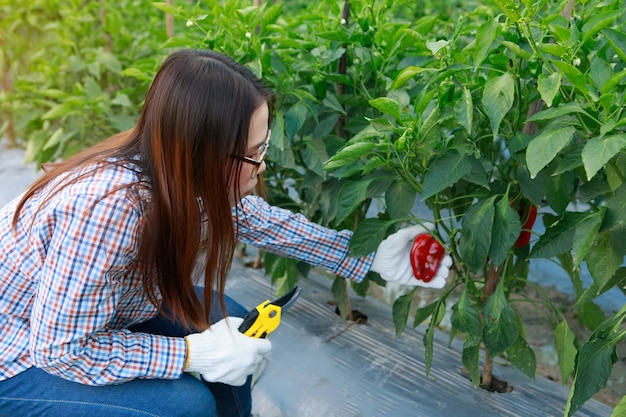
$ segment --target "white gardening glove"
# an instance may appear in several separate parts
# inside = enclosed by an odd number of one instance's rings
[[[382,278],[387,281],[409,286],[419,286],[429,288],[435,288],[439,289],[445,286],[450,267],[452,266],[452,259],[448,254],[444,254],[440,262],[437,272],[430,282],[426,282],[416,279],[413,273],[410,257],[411,248],[415,237],[420,234],[425,233],[431,233],[428,229],[418,225],[402,228],[397,232],[387,237],[379,246],[370,269],[375,272],[379,273]]]
[[[206,381],[222,383],[235,386],[240,386],[244,384],[248,376],[252,374],[263,358],[263,355],[271,349],[271,342],[266,339],[248,337],[237,330],[244,319],[236,317],[228,317],[214,324],[208,329],[200,333],[191,334],[185,337],[188,349],[186,372],[198,372]]]

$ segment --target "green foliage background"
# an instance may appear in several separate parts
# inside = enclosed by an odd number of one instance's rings
[[[165,55],[180,47],[211,48],[242,61],[277,92],[278,101],[266,176],[272,203],[294,210],[323,225],[354,230],[353,255],[372,253],[383,238],[404,224],[424,222],[414,212],[416,202],[428,205],[435,219],[435,234],[455,258],[455,276],[436,302],[414,312],[413,327],[430,319],[425,338],[427,368],[432,360],[432,339],[448,302],[453,302],[452,329],[464,335],[463,363],[477,386],[480,378],[479,356],[482,342],[491,358],[503,354],[526,375],[535,375],[535,356],[525,339],[522,320],[509,301],[532,284],[527,280],[530,263],[539,258],[552,259],[566,271],[574,286],[579,320],[594,333],[588,340],[576,340],[561,311],[548,300],[563,380],[574,382],[564,414],[570,416],[605,384],[616,358],[616,345],[625,339],[626,308],[607,317],[594,300],[609,289],[626,287],[626,184],[625,80],[626,42],[624,6],[619,0],[566,1],[528,0],[459,1],[353,0],[348,11],[342,0],[269,2],[258,7],[245,0],[157,3],[136,0],[94,1],[0,0],[0,42],[2,134],[26,144],[28,160],[41,163],[65,157],[135,123],[147,86]],[[265,268],[282,293],[308,273],[308,265],[266,254]],[[522,227],[516,207],[523,202],[538,206],[546,232],[535,233],[529,246],[514,248]],[[406,328],[414,290],[396,299],[392,315],[399,334]],[[346,280],[335,279],[333,293],[345,317],[350,312]],[[353,288],[364,296],[372,283],[385,284],[373,273],[368,281]],[[580,276],[584,262],[594,282],[585,288]],[[174,17],[173,33],[167,34],[166,15]]]

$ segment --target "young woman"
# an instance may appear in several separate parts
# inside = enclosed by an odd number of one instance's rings
[[[326,229],[288,211],[271,206],[252,194],[266,165],[263,161],[269,142],[273,95],[248,69],[229,58],[211,51],[181,50],[166,59],[153,81],[136,128],[105,140],[81,154],[54,165],[21,196],[0,210],[0,416],[249,416],[251,411],[250,375],[271,346],[270,340],[250,338],[236,331],[246,310],[223,293],[237,240],[286,256],[297,258],[359,282],[370,269],[380,273],[384,279],[409,285],[421,284],[413,278],[408,254],[413,237],[424,229],[417,227],[404,228],[384,241],[376,253],[360,259],[347,256],[351,232]],[[430,287],[443,287],[451,262],[447,256]],[[195,285],[203,278],[204,289]]]

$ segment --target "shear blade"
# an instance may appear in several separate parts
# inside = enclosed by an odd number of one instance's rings
[[[285,311],[291,307],[295,302],[300,295],[302,289],[295,286],[290,292],[275,300],[269,303],[270,304],[281,307],[281,311]]]

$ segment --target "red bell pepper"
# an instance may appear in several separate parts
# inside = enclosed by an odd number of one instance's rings
[[[515,248],[520,248],[528,245],[531,237],[531,233],[532,229],[537,217],[537,206],[531,204],[528,206],[521,204],[518,210],[520,217],[522,225],[522,230],[515,244]]]
[[[441,244],[429,234],[424,233],[417,236],[414,241],[410,253],[410,258],[413,271],[415,278],[422,281],[427,282],[431,281],[435,275],[445,251]]]

